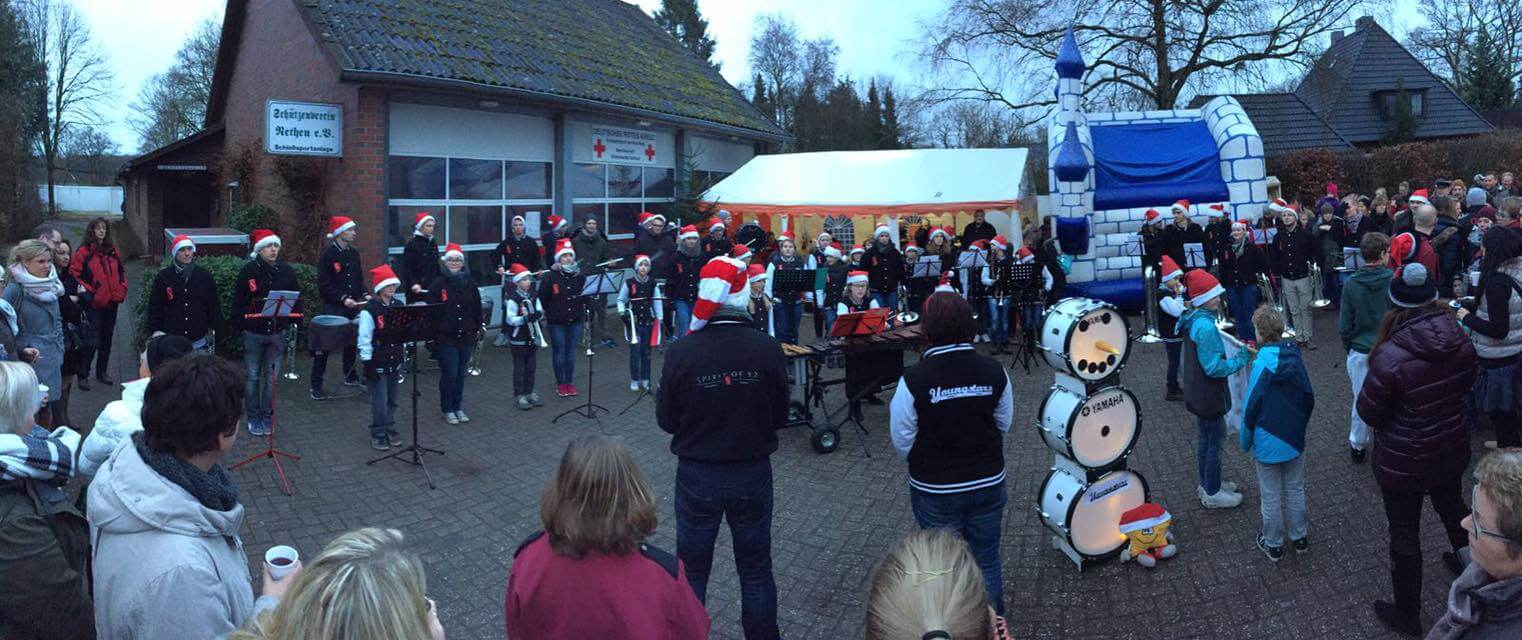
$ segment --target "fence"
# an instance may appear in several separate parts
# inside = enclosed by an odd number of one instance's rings
[[[55,198],[57,209],[64,212],[105,212],[121,215],[124,198],[123,188],[119,186],[99,186],[55,185]],[[46,205],[48,199],[47,184],[38,184],[39,199]]]

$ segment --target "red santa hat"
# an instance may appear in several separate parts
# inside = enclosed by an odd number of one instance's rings
[[[262,248],[272,245],[278,246],[282,244],[281,240],[273,231],[266,229],[255,229],[251,235],[253,242],[252,248],[253,254],[257,254]]]
[[[173,238],[170,256],[176,255],[182,248],[189,248],[192,252],[196,252],[196,246],[189,236],[182,234],[178,234]]]
[[[689,327],[691,332],[703,329],[720,308],[748,309],[749,301],[746,267],[740,263],[726,257],[716,257],[703,266],[699,274],[697,297],[693,309]]]
[[[717,230],[722,230],[726,228],[725,223],[717,217],[709,219],[707,229],[710,234]]]
[[[1181,212],[1187,215],[1189,214],[1191,205],[1187,199],[1181,199],[1170,205],[1170,210],[1173,212]]]
[[[779,248],[783,241],[796,244],[796,241],[794,233],[790,231],[784,231],[777,235],[777,241]]]
[[[996,235],[990,242],[991,246],[1002,251],[1007,251],[1009,247],[1009,241],[1003,235]]]
[[[554,254],[554,259],[558,261],[563,254],[568,254],[574,257],[575,255],[575,251],[571,241],[568,239],[561,239],[556,244],[556,248]]]
[[[1287,212],[1293,213],[1293,210],[1283,198],[1277,198],[1267,206],[1267,210],[1276,215],[1281,215]]]
[[[399,279],[389,265],[383,264],[370,269],[370,273],[373,293],[378,294],[386,287],[401,284]]]
[[[1028,263],[1034,261],[1034,256],[1031,250],[1027,247],[1022,247],[1016,251],[1016,257],[1018,263]]]
[[[738,243],[733,245],[730,252],[730,257],[741,262],[746,262],[752,257],[753,253],[749,246],[742,243]]]
[[[1182,271],[1174,260],[1166,255],[1161,256],[1161,266],[1160,283],[1165,283],[1170,281],[1183,275]]]
[[[1145,220],[1146,224],[1162,224],[1166,222],[1166,218],[1163,218],[1160,213],[1155,209],[1148,209],[1145,213]]]
[[[1391,239],[1389,251],[1392,267],[1400,267],[1415,256],[1417,245],[1415,236],[1409,232],[1402,232]]]
[[[1228,215],[1226,205],[1222,203],[1216,203],[1208,206],[1209,214],[1213,217],[1224,217]]]
[[[906,254],[912,251],[919,254],[923,254],[923,249],[916,244],[912,242],[907,242],[903,250],[905,254]]]
[[[861,253],[864,253],[864,247],[860,244],[854,244],[849,253],[853,255]]]
[[[987,241],[980,239],[970,243],[969,248],[982,252],[987,252]]]
[[[436,223],[436,218],[431,213],[424,211],[420,211],[415,215],[414,231],[420,233],[425,223],[432,222]]]
[[[637,217],[637,223],[641,226],[645,226],[657,216],[647,211],[645,212],[640,212]]]
[[[332,216],[330,219],[330,230],[328,234],[329,237],[336,237],[346,231],[355,228],[356,224],[351,218],[343,216]]]
[[[878,235],[887,234],[892,234],[889,225],[885,222],[880,222],[875,227],[873,233],[873,238],[876,239]]]
[[[556,215],[550,215],[547,219],[548,225],[552,231],[558,231],[565,227],[568,223],[567,220],[560,216]]]
[[[1429,194],[1428,189],[1420,189],[1412,192],[1407,202],[1413,207],[1419,204],[1424,205],[1430,205]]]
[[[651,259],[647,254],[636,254],[634,257],[634,266],[636,269],[643,264],[648,266],[652,264]]]
[[[767,279],[767,272],[766,268],[758,264],[753,264],[748,266],[746,271],[748,281],[752,283]]]
[[[1244,219],[1240,219],[1232,222],[1232,228],[1234,231],[1237,227],[1241,227],[1245,230],[1251,228],[1252,224],[1249,220]]]
[[[1139,506],[1126,511],[1121,516],[1119,523],[1119,532],[1126,533],[1144,530],[1161,525],[1170,521],[1172,516],[1160,505],[1155,503],[1144,503]]]
[[[1224,289],[1217,278],[1204,269],[1195,269],[1183,275],[1186,293],[1192,306],[1199,307],[1224,293]]]
[[[937,227],[932,229],[929,235],[929,239],[933,240],[938,236],[944,237],[949,241],[952,235],[951,230],[947,227]]]
[[[842,258],[842,253],[841,246],[837,243],[831,243],[823,249],[823,254],[828,257],[832,256],[838,259]]]
[[[822,246],[826,246],[833,241],[833,235],[827,231],[821,231],[816,237],[816,242]]]
[[[951,283],[951,271],[947,271],[942,273],[934,290],[935,293],[957,293],[957,292]]]
[[[855,283],[867,284],[869,281],[869,274],[865,271],[856,270],[848,273],[846,280],[846,285],[857,284]]]
[[[525,279],[532,277],[532,273],[523,264],[515,263],[510,266],[509,272],[514,283],[517,283]]]
[[[457,255],[462,261],[465,257],[464,251],[460,245],[456,243],[448,243],[446,246],[444,251],[441,256],[441,260],[447,259],[452,255]]]
[[[691,224],[681,227],[678,238],[680,240],[685,240],[689,238],[696,239],[700,237],[699,233],[695,225],[689,225]]]

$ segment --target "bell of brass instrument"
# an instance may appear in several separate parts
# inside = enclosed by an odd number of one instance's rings
[[[479,326],[476,343],[466,370],[467,374],[473,376],[480,376],[482,371],[479,366],[479,357],[485,342],[486,331],[489,327],[493,309],[493,303],[489,299],[483,300],[482,315]]]
[[[286,349],[285,359],[287,364],[287,371],[283,374],[285,379],[290,380],[296,380],[300,377],[296,370],[295,361],[295,350],[297,339],[297,324],[291,323],[284,331],[284,338]]]
[[[529,328],[531,338],[536,345],[540,348],[547,348],[549,344],[545,336],[545,332],[542,325],[543,319],[527,323]]]
[[[1285,322],[1284,336],[1288,338],[1296,336],[1292,322],[1281,303],[1280,298],[1269,277],[1261,272],[1258,276],[1263,303],[1278,313]]]
[[[1144,344],[1157,344],[1163,342],[1158,329],[1158,316],[1159,306],[1158,295],[1159,291],[1158,275],[1152,266],[1144,266],[1143,271],[1143,276],[1145,295],[1145,307],[1144,311],[1145,329],[1134,341]]]
[[[1319,262],[1313,261],[1310,268],[1310,273],[1313,280],[1313,298],[1308,306],[1313,309],[1322,309],[1330,306],[1333,302],[1325,296],[1323,272]]]

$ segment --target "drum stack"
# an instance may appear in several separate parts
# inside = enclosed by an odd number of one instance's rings
[[[1121,514],[1148,501],[1147,481],[1137,472],[1127,469],[1127,459],[1140,435],[1141,413],[1134,395],[1118,383],[1118,371],[1124,366],[1131,341],[1127,321],[1118,309],[1106,303],[1086,298],[1066,298],[1047,311],[1041,327],[1040,345],[1045,361],[1057,371],[1054,383],[1038,414],[1040,434],[1046,445],[1055,451],[1054,463],[1041,486],[1037,511],[1045,525],[1054,533],[1053,545],[1076,563],[1080,571],[1090,563],[1116,556],[1126,544],[1126,537],[1118,530]]]

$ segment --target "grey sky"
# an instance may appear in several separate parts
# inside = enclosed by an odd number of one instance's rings
[[[922,85],[924,74],[915,54],[923,23],[933,19],[950,0],[699,0],[699,7],[710,24],[710,32],[717,41],[716,57],[722,64],[722,74],[732,83],[747,83],[750,75],[747,55],[751,30],[758,14],[777,13],[795,20],[803,38],[832,37],[840,47],[838,72],[858,79],[887,74],[905,85]],[[139,149],[138,137],[129,125],[130,107],[146,79],[169,68],[180,45],[205,18],[221,16],[226,0],[73,0],[89,19],[92,28],[115,72],[117,94],[106,114],[108,131],[126,153]],[[1419,20],[1415,10],[1417,0],[1397,0],[1388,15],[1375,14],[1399,38]],[[648,13],[658,8],[661,0],[633,0]]]

